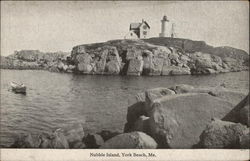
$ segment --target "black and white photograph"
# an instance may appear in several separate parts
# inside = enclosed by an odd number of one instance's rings
[[[239,150],[245,154],[246,160],[250,159],[249,152],[250,145],[249,86],[249,1],[237,1],[1,1],[1,50],[0,73],[1,77],[0,116],[0,146],[4,158],[0,156],[0,160],[7,161],[10,155],[6,155],[2,150],[23,150],[27,149],[48,150],[77,150],[84,152],[93,149],[97,151],[88,152],[88,158],[95,159],[108,158],[117,159],[155,159],[157,151],[168,150],[211,150],[215,149],[226,150]],[[115,149],[130,149],[130,152],[107,152]],[[134,149],[154,150],[150,153],[142,151],[138,152]],[[106,149],[104,153],[95,149]]]

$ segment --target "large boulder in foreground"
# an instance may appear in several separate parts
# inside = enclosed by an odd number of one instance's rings
[[[168,88],[158,88],[146,90],[143,96],[139,99],[135,99],[135,103],[128,107],[127,122],[125,125],[124,132],[139,131],[144,132],[154,138],[157,143],[159,148],[191,148],[199,142],[199,137],[200,135],[212,118],[217,118],[221,119],[227,115],[235,106],[239,102],[246,96],[246,94],[221,87],[195,87],[183,84],[182,85],[178,85]]]
[[[162,148],[190,148],[199,141],[198,138],[208,122],[214,117],[218,118],[222,118],[226,114],[232,109],[234,105],[226,101],[219,99],[208,94],[202,93],[187,93],[189,94],[173,95],[163,97],[155,101],[155,102],[148,111],[150,132],[151,136],[153,136]]]
[[[240,148],[244,146],[245,142],[246,142],[244,136],[242,139],[242,136],[247,135],[249,135],[249,128],[239,123],[228,122],[228,121],[215,120],[210,123],[202,133],[200,137],[199,148],[211,148],[215,149],[226,148],[231,148],[229,149],[236,148]]]
[[[103,149],[155,149],[157,148],[157,144],[154,140],[153,138],[142,132],[133,132],[129,133],[126,133],[118,135],[106,141],[100,148]]]

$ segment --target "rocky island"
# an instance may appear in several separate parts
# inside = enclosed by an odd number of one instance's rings
[[[124,132],[102,130],[90,133],[86,133],[84,124],[77,123],[69,127],[59,127],[56,130],[39,134],[22,134],[18,136],[11,147],[16,148],[94,148],[125,149],[142,148],[146,149],[165,148],[181,149],[186,148],[249,148],[249,109],[249,94],[235,91],[227,89],[221,86],[216,88],[208,87],[195,87],[188,85],[183,84],[170,87],[163,87],[148,89],[146,91],[135,96],[133,103],[127,108],[127,122],[124,126]],[[3,69],[18,69],[47,70],[53,72],[61,72],[81,74],[153,76],[209,74],[241,71],[244,70],[249,70],[249,54],[242,50],[229,47],[213,47],[208,45],[202,41],[194,41],[186,39],[160,37],[162,38],[154,38],[135,40],[114,40],[102,43],[88,44],[75,46],[70,53],[63,52],[45,53],[38,50],[25,50],[17,51],[12,55],[5,57],[1,56],[1,62],[0,67]]]
[[[1,56],[1,62],[0,67],[4,69],[38,69],[47,70],[55,72],[70,72],[84,74],[96,74],[103,75],[107,74],[112,75],[147,75],[151,76],[158,75],[175,75],[198,74],[208,74],[230,72],[249,70],[249,54],[242,50],[229,47],[213,47],[202,41],[194,41],[186,39],[174,38],[159,37],[154,38],[135,40],[114,40],[101,43],[78,45],[72,48],[71,54],[63,52],[49,53],[44,53],[37,50],[27,50],[17,51],[12,55],[5,57]]]

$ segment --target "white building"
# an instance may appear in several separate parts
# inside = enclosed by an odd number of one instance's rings
[[[176,37],[175,30],[174,32],[175,24],[170,21],[167,17],[168,16],[164,15],[162,20],[161,21],[161,33],[159,33],[159,37]]]
[[[141,39],[145,39],[149,37],[149,35],[150,27],[146,21],[142,20],[142,22],[140,23],[131,23],[129,29],[130,31],[126,34],[124,38],[127,39],[137,39],[135,38],[139,39],[137,38]]]

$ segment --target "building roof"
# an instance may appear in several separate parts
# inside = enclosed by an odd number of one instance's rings
[[[146,21],[141,22],[143,23],[131,23],[130,26],[130,30],[133,29],[138,29],[144,22],[148,27],[149,29],[150,27]]]
[[[130,25],[130,29],[136,29],[140,27],[141,23],[131,23]]]

